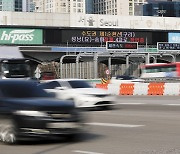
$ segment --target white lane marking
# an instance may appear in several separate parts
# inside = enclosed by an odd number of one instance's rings
[[[94,152],[86,151],[74,150],[76,151],[72,151],[76,153],[89,154],[102,154],[104,153],[100,153]]]
[[[180,104],[162,104],[162,105],[175,106],[180,106]]]
[[[144,105],[142,104],[147,105],[157,105],[170,106],[180,106],[180,103],[175,103],[177,104],[173,103],[175,104],[167,104],[153,103],[117,103],[115,104],[122,105]]]
[[[121,105],[119,104],[128,105],[138,105],[147,104],[145,103],[117,103],[117,104]]]
[[[129,128],[137,127],[141,127],[146,125],[136,125],[124,124],[120,124],[108,123],[104,123],[94,122],[92,123],[85,123],[88,125],[103,126],[116,127],[131,127]]]

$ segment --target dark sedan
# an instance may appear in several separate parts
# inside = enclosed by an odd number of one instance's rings
[[[26,139],[30,139],[51,138],[49,137],[58,138],[64,136],[72,136],[81,132],[81,128],[83,127],[83,122],[82,117],[75,107],[72,101],[59,100],[51,97],[33,81],[21,80],[0,80],[0,141],[7,143],[15,143],[18,141]]]

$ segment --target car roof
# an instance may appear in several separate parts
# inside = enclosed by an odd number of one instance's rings
[[[59,81],[80,81],[84,80],[85,81],[87,79],[80,79],[76,78],[78,79],[74,78],[68,78],[64,79],[55,79],[43,81],[46,82]]]
[[[0,79],[0,84],[13,83],[34,83],[37,81],[32,80],[18,79]]]
[[[14,86],[27,85],[25,86],[37,85],[37,81],[31,80],[27,80],[23,79],[25,80],[21,79],[0,79],[0,86],[1,88],[5,86],[9,87]]]

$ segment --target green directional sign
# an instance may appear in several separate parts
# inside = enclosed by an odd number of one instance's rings
[[[27,29],[11,28],[1,28],[0,31],[0,44],[25,44],[38,45],[43,44],[43,34],[42,29]]]
[[[157,48],[147,48],[146,52],[153,53],[157,53],[158,52]]]

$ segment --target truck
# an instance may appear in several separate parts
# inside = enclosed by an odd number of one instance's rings
[[[0,46],[0,79],[7,79],[11,78],[22,79],[30,79],[31,77],[31,73],[30,60],[25,58],[24,57],[22,53],[20,52],[18,47],[16,46]]]

